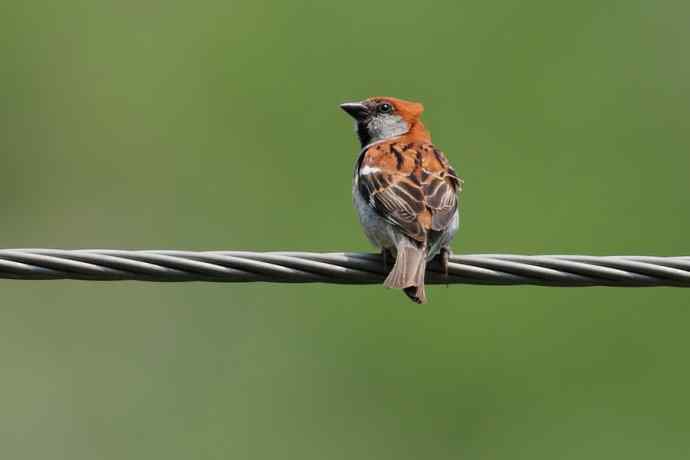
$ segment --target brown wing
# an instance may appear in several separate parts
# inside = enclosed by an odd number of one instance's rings
[[[425,195],[427,207],[432,211],[432,220],[430,229],[436,231],[441,231],[447,228],[451,222],[457,209],[458,203],[457,193],[461,190],[460,185],[461,181],[441,151],[431,146],[424,157],[425,161],[422,170],[422,175],[428,174],[422,185]]]
[[[457,193],[460,188],[460,181],[443,154],[430,143],[409,143],[393,142],[376,145],[365,152],[360,162],[357,172],[357,183],[359,191],[367,202],[375,209],[377,213],[402,229],[407,236],[420,242],[425,242],[429,231],[442,231],[449,225],[457,208]]]

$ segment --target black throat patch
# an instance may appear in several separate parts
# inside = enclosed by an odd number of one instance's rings
[[[370,144],[372,139],[367,126],[366,122],[358,121],[357,126],[357,135],[359,139],[362,148]]]

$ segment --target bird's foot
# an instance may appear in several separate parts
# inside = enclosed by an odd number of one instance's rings
[[[384,248],[381,250],[381,254],[383,262],[383,268],[385,273],[389,273],[389,268],[390,262],[393,258],[391,253],[388,249]]]
[[[441,269],[445,279],[447,280],[448,276],[448,269],[449,259],[451,252],[448,247],[442,247],[437,257],[441,266]]]

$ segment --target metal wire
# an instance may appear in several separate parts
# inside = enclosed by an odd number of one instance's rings
[[[384,268],[382,256],[375,254],[349,253],[192,251],[147,250],[141,251],[101,250],[7,249],[0,251],[0,279],[45,280],[68,279],[99,281],[132,280],[162,282],[202,281],[219,282],[252,282],[370,284],[381,283],[390,267]],[[438,263],[432,261],[427,272],[427,284],[533,285],[574,287],[591,286],[609,286],[632,287],[661,286],[690,287],[690,256],[674,257],[626,256],[537,255],[479,254],[451,256],[447,277],[441,273]]]

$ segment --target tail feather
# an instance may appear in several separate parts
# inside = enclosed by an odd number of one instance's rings
[[[426,303],[427,299],[424,287],[424,283],[426,264],[425,252],[423,248],[419,248],[412,246],[403,246],[398,249],[396,260],[393,268],[384,282],[384,286],[389,288],[402,289],[407,296],[416,303]]]

